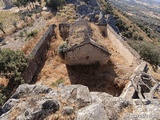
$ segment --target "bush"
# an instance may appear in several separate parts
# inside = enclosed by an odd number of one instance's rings
[[[59,55],[63,60],[64,56],[64,50],[67,46],[67,42],[65,42],[58,47],[58,53]]]
[[[31,31],[31,32],[27,34],[27,38],[34,37],[38,34],[38,31],[36,30],[35,30]]]
[[[156,66],[160,65],[160,54],[159,50],[160,52],[160,47],[155,45],[152,43],[147,42],[143,41],[133,41],[131,40],[127,42],[140,54],[143,59]]]
[[[3,86],[0,86],[0,95],[2,96],[0,100],[1,104],[0,102],[1,105],[10,94],[13,89],[22,83],[23,83],[23,80],[21,75],[27,66],[27,60],[22,52],[18,51],[13,51],[9,49],[3,49],[1,50],[0,51],[0,76],[4,76],[5,78],[9,80],[8,85],[7,87]]]
[[[160,65],[160,51],[159,53],[160,49],[156,48],[155,45],[148,43],[143,43],[141,46],[140,51],[140,55],[143,56],[143,60],[144,59],[152,64],[157,65],[155,66]]]
[[[4,49],[0,50],[0,71],[1,75],[5,76],[8,80],[9,78],[9,83],[7,84],[14,86],[16,86],[17,83],[19,85],[22,81],[21,81],[22,79],[21,74],[27,66],[27,60],[22,52],[18,51],[13,51],[9,49]]]

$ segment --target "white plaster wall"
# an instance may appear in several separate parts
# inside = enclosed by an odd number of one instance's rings
[[[99,62],[101,65],[106,64],[107,64],[108,60],[109,60],[110,56],[109,56],[103,52],[103,51],[96,47],[91,45],[92,44],[86,44],[82,46],[73,50],[74,51],[70,51],[65,54],[65,63],[69,65],[84,65],[95,64],[93,63]]]

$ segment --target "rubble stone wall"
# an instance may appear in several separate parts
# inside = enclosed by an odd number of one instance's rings
[[[140,58],[139,54],[128,45],[126,41],[124,41],[122,37],[114,31],[110,25],[108,25],[107,28],[108,33],[108,37],[111,41],[113,45],[117,48],[121,55],[127,60],[129,64],[131,64],[135,61],[133,60],[138,60]]]
[[[33,49],[29,55],[28,57],[30,60],[30,62],[28,66],[22,76],[25,81],[25,83],[31,83],[36,77],[43,66],[45,62],[46,58],[46,54],[48,50],[50,45],[50,41],[51,41],[53,36],[55,36],[55,30],[54,32],[55,25],[51,25],[46,32],[42,37],[35,47]]]

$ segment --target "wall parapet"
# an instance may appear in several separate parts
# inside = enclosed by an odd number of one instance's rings
[[[25,83],[30,83],[34,81],[34,79],[35,79],[42,68],[44,64],[46,59],[46,55],[49,48],[50,44],[51,41],[53,36],[55,36],[55,32],[54,30],[56,26],[57,25],[52,24],[54,25],[51,25],[45,33],[37,44],[32,50],[30,53],[27,57],[28,57],[30,61],[28,66],[22,75],[22,76],[25,81]]]
[[[133,60],[138,60],[140,59],[140,55],[130,46],[128,44],[121,36],[114,31],[110,25],[107,25],[107,28],[108,36],[114,46],[116,46],[116,47],[122,56],[127,60],[129,64],[131,64],[135,61]]]

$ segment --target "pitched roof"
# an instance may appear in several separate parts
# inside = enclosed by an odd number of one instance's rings
[[[86,20],[82,19],[79,20],[73,23],[70,27],[69,33],[69,37],[67,38],[68,42],[68,48],[73,46],[76,45],[81,44],[82,42],[90,40],[92,32],[91,33],[91,28],[88,24]]]
[[[80,43],[82,44],[77,44],[73,46],[68,49],[64,49],[66,50],[63,52],[67,52],[75,50],[77,48],[81,47],[85,45],[90,44],[99,49],[105,54],[109,55],[110,56],[111,55],[108,51],[107,49],[100,45],[95,42],[95,41],[91,39],[88,41],[84,41]]]
[[[89,26],[87,21],[83,19],[78,19],[80,20],[75,21],[75,23],[73,23],[70,27],[69,33],[69,37],[67,38],[68,42],[67,49],[65,49],[65,52],[69,51],[73,51],[75,49],[87,44],[90,44],[100,49],[106,54],[110,55],[110,54],[107,49],[95,42],[95,40],[91,39],[92,37],[92,30],[90,26]]]

